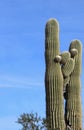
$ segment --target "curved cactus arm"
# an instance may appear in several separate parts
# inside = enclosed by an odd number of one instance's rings
[[[69,84],[69,80],[70,80],[70,75],[73,72],[74,66],[75,65],[74,59],[73,58],[71,58],[71,53],[67,51],[66,51],[60,54],[60,55],[56,55],[56,57],[54,58],[54,60],[56,63],[60,63],[61,65],[62,74],[63,74],[63,92],[64,92],[64,96],[66,92],[66,86]],[[78,51],[76,49],[72,49],[72,52],[74,55],[75,56],[76,52]],[[65,96],[64,97],[65,97]]]
[[[71,53],[69,52],[64,52],[59,55],[56,55],[54,59],[55,62],[59,62],[61,65],[61,67],[64,79],[65,77],[69,77],[72,72],[73,72],[74,68],[75,62],[73,58],[71,58],[71,55],[75,55],[74,56],[77,54],[77,50],[75,49],[71,49]],[[66,81],[65,80],[65,82],[66,82]]]
[[[68,58],[70,59],[66,62],[66,64],[62,66],[62,72],[64,77],[67,77],[73,72],[75,63],[73,59],[72,58]]]
[[[61,68],[63,76],[63,94],[65,99],[67,99],[67,87],[69,83],[70,80],[70,76],[73,71],[75,63],[74,64],[74,59],[71,58],[71,56],[70,52],[64,52],[60,54],[61,58],[61,63],[60,61],[61,65],[62,63]]]
[[[66,64],[66,61],[67,63],[70,57],[70,52],[66,51],[60,54],[61,58],[61,64]]]

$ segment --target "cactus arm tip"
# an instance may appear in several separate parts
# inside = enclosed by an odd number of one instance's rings
[[[59,30],[59,22],[54,18],[52,18],[48,20],[46,24],[46,28],[49,26],[53,26],[54,28],[54,25],[57,29],[58,32]]]

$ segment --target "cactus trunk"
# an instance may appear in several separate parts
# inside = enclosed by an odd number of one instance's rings
[[[64,114],[64,109],[63,92],[63,76],[61,71],[61,67],[59,62],[56,63],[54,60],[54,59],[57,54],[58,56],[60,52],[59,47],[59,27],[57,21],[53,19],[52,19],[48,21],[46,25],[45,34],[46,35],[45,40],[45,58],[46,66],[45,79],[45,83],[46,99],[46,116],[49,121],[49,130],[63,130],[65,129]]]

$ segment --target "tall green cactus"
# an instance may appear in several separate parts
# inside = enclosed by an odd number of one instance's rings
[[[49,121],[49,130],[65,130],[64,111],[63,94],[63,76],[61,71],[61,67],[59,61],[60,63],[60,56],[57,56],[60,54],[59,45],[59,27],[58,23],[55,19],[51,19],[47,22],[45,32],[45,60],[46,64],[45,81],[46,98],[46,114],[47,118]]]
[[[71,125],[73,130],[82,130],[82,119],[81,104],[81,99],[80,92],[81,86],[80,81],[81,65],[81,57],[82,49],[80,41],[76,40],[75,40],[71,42],[69,50],[71,54],[71,57],[75,60],[75,64],[74,69],[70,76],[69,86],[68,84],[67,89],[67,93],[66,106],[65,117],[66,115],[65,119],[66,118],[67,125]],[[77,49],[77,51],[73,51],[75,50]],[[75,55],[76,53],[76,57]]]
[[[59,44],[59,27],[58,23],[55,19],[51,19],[47,22],[45,30],[45,60],[46,64],[45,81],[46,99],[46,114],[48,121],[49,126],[48,130],[82,130],[82,119],[81,102],[81,98],[80,94],[81,88],[80,80],[81,66],[81,57],[82,49],[81,42],[77,40],[72,41],[69,48],[69,52],[66,52],[60,53]],[[64,103],[63,94],[66,101],[65,106],[65,118],[64,115]]]

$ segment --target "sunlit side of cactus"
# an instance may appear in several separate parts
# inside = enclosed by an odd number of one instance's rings
[[[61,59],[60,60],[60,56],[57,56],[60,54],[59,45],[59,28],[58,23],[55,19],[51,19],[47,22],[45,32],[45,60],[46,64],[45,81],[46,98],[46,114],[48,121],[49,119],[49,123],[50,129],[48,130],[65,130],[64,111],[63,94],[63,75],[62,75],[60,63],[59,63]]]
[[[81,42],[77,40],[75,40],[71,42],[69,50],[71,54],[71,57],[74,59],[75,63],[74,69],[70,76],[69,86],[68,84],[67,88],[66,92],[67,91],[66,107],[65,105],[66,108],[65,113],[66,111],[65,115],[65,118],[67,126],[69,126],[73,129],[71,130],[82,130],[82,119],[81,104],[81,98],[80,94],[81,88],[80,80],[81,66],[81,55],[82,51]]]

